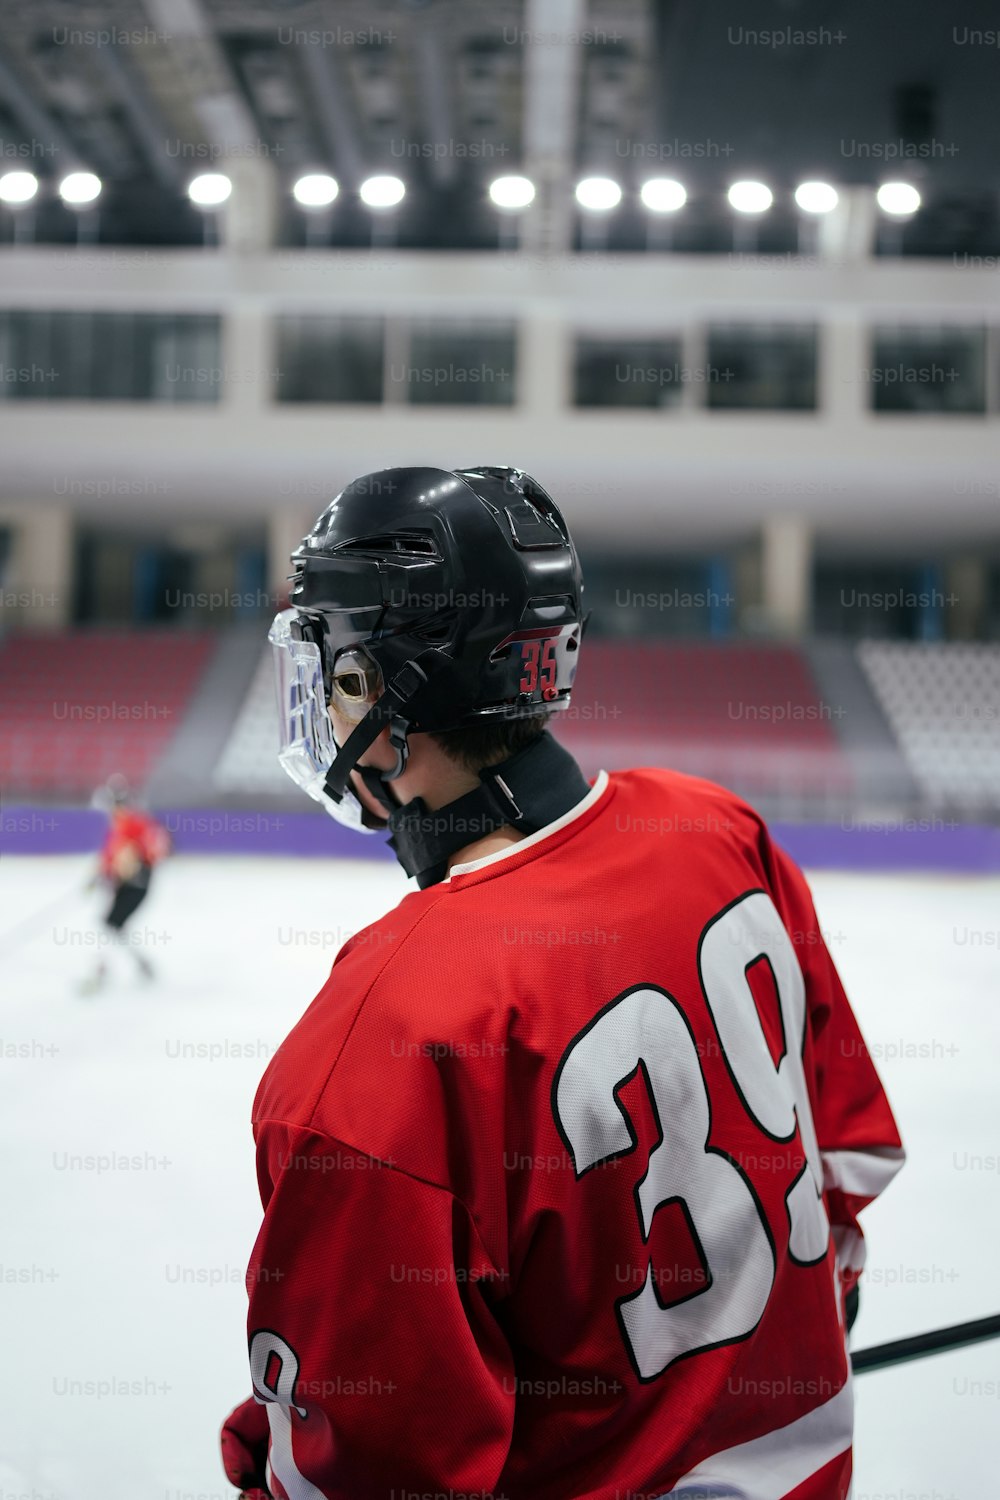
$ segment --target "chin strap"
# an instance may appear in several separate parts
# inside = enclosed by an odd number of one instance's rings
[[[447,873],[448,858],[461,848],[508,824],[527,834],[538,831],[576,806],[591,790],[574,757],[545,730],[539,738],[507,760],[479,771],[481,785],[441,808],[431,811],[420,797],[390,811],[387,823],[393,833],[388,842],[408,876],[417,878],[421,890],[442,880]]]
[[[352,770],[357,769],[371,792],[387,811],[397,805],[388,800],[382,783],[396,779],[404,771],[408,757],[408,738],[411,722],[427,709],[433,710],[448,682],[452,663],[440,650],[430,648],[404,664],[387,683],[381,696],[340,746],[325,776],[323,789],[326,796],[339,804],[348,788]],[[385,772],[359,766],[358,760],[384,729],[388,729],[390,743],[396,758],[392,770]],[[377,828],[387,826],[365,810],[362,816],[366,827]]]

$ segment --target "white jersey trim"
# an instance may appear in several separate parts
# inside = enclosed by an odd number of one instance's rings
[[[441,883],[448,883],[454,875],[463,874],[493,865],[515,853],[538,844],[569,824],[591,808],[604,793],[609,783],[608,773],[602,769],[598,774],[593,786],[585,797],[566,813],[532,834],[506,848],[472,861],[455,865]]]
[[[292,1439],[292,1427],[288,1408],[275,1402],[268,1402],[266,1409],[270,1431],[270,1449],[266,1472],[268,1487],[273,1490],[273,1481],[277,1480],[290,1500],[328,1500],[326,1493],[317,1487],[299,1470],[294,1457]]]
[[[862,1151],[840,1150],[822,1152],[825,1190],[838,1189],[850,1195],[874,1198],[881,1193],[903,1165],[905,1153],[898,1147],[872,1147]]]
[[[866,1264],[867,1248],[863,1235],[859,1228],[835,1224],[831,1226],[838,1266],[845,1272],[862,1272]]]
[[[707,1458],[680,1479],[673,1489],[659,1500],[704,1500],[708,1497],[729,1497],[733,1500],[781,1500],[834,1459],[851,1449],[853,1432],[853,1395],[851,1378],[834,1397],[793,1422],[771,1432]]]

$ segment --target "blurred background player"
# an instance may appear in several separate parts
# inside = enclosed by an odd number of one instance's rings
[[[119,949],[131,953],[139,974],[148,981],[154,977],[153,966],[137,945],[131,943],[125,927],[145,900],[150,890],[153,868],[171,851],[170,835],[152,816],[135,805],[131,791],[124,776],[115,773],[93,796],[92,805],[108,814],[109,826],[99,857],[99,865],[90,883],[91,889],[103,880],[112,892],[111,905],[104,920],[109,952]],[[80,994],[94,994],[108,982],[109,966],[107,957],[101,957],[92,973],[80,983]]]

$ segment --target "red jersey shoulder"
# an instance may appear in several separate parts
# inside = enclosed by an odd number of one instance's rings
[[[355,934],[338,953],[329,978],[272,1060],[258,1091],[253,1115],[332,1129],[339,1118],[335,1100],[363,1086],[356,1069],[385,1067],[401,1083],[400,1059],[439,1059],[446,1048],[467,1063],[504,1047],[508,1010],[519,1000],[510,987],[531,969],[555,961],[537,937],[528,952],[521,937],[535,934],[542,903],[557,889],[564,909],[586,901],[588,911],[612,904],[622,895],[623,853],[644,848],[643,861],[659,854],[689,882],[696,862],[720,863],[723,847],[742,872],[751,856],[759,873],[760,820],[738,797],[713,783],[655,767],[610,774],[610,789],[575,831],[572,822],[549,841],[425,890],[408,893],[392,912]]]
[[[634,831],[719,834],[757,839],[763,826],[760,816],[745,800],[729,789],[709,780],[671,769],[658,767],[642,767],[610,774],[612,783],[619,790],[620,798],[647,808],[645,819],[640,811],[636,811]]]
[[[305,1125],[311,1122],[321,1097],[361,1011],[380,976],[441,898],[440,886],[411,892],[386,915],[352,935],[339,951],[325,983],[276,1052],[262,1078],[254,1101],[253,1116],[255,1124],[267,1118]]]

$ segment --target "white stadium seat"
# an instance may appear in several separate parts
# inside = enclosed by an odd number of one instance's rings
[[[990,644],[865,642],[858,647],[858,659],[898,739],[905,757],[931,805],[969,813],[1000,808],[1000,646]]]

